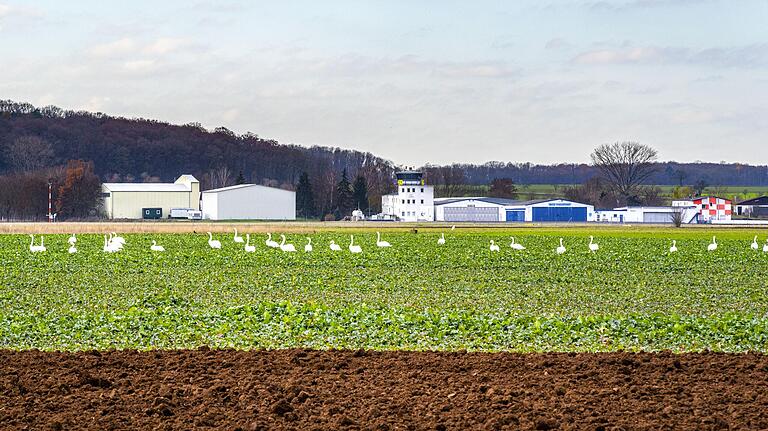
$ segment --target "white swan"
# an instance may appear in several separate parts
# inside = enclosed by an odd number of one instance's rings
[[[113,238],[113,234],[110,234],[109,238],[109,242],[111,246],[111,247],[115,249],[115,251],[121,251],[124,247],[124,242],[117,241]]]
[[[218,240],[213,240],[213,238],[211,232],[207,232],[209,236],[208,245],[209,243],[210,248],[215,249],[221,249],[221,242]]]
[[[155,240],[152,240],[152,244],[150,248],[152,252],[153,251],[164,252],[165,250],[166,249],[162,246],[158,245],[157,244]]]
[[[675,253],[679,250],[678,249],[676,245],[676,240],[673,240],[672,245],[669,250],[670,253]]]
[[[559,247],[556,248],[556,253],[559,255],[561,255],[565,253],[566,252],[566,248],[563,244],[563,238],[560,238],[560,243]]]
[[[515,250],[525,250],[526,248],[521,244],[516,242],[515,238],[511,236],[511,240],[510,247]]]
[[[251,245],[250,244],[250,233],[246,234],[246,243],[244,249],[244,251],[250,253],[255,252],[255,246]]]
[[[307,237],[308,243],[305,245],[304,250],[306,252],[311,252],[313,251],[313,247],[311,243],[311,238],[309,237]]]
[[[331,240],[330,243],[330,249],[333,251],[341,251],[341,247],[337,244],[336,244],[334,240]]]
[[[361,246],[353,244],[353,235],[350,235],[350,244],[348,248],[351,253],[361,253],[362,251]]]
[[[759,237],[755,236],[751,245],[751,247],[752,249],[757,251],[759,248],[759,246],[757,240],[757,238]]]
[[[107,239],[107,235],[104,235],[104,241],[103,252],[112,253],[120,251],[120,249],[117,244],[112,242],[111,239],[111,234],[110,236],[110,240]]]
[[[126,244],[126,242],[124,238],[120,236],[119,236],[114,232],[112,232],[113,238],[111,238],[111,240],[112,242],[119,243],[121,246]]]
[[[594,240],[593,236],[590,236],[589,250],[592,252],[595,252],[599,250],[599,246],[598,244],[593,242]]]
[[[34,235],[30,234],[31,241],[29,247],[29,251],[35,253],[33,252],[38,252],[38,246],[34,245]]]
[[[498,252],[500,251],[500,247],[496,244],[495,244],[494,240],[490,240],[490,246],[489,248],[491,252]]]
[[[75,235],[76,234],[72,234],[68,239],[68,243],[72,246],[74,246],[77,240],[77,239]]]
[[[235,229],[234,227],[234,242],[239,243],[244,243],[242,236],[238,236],[236,227]]]
[[[707,250],[711,252],[717,250],[718,246],[718,245],[716,242],[716,238],[714,235],[713,238],[712,243],[708,245]]]
[[[77,253],[77,249],[73,243],[68,249],[68,253],[71,254]]]
[[[391,245],[389,242],[385,241],[381,241],[381,237],[379,232],[377,232],[377,240],[376,245],[379,247],[390,247]]]
[[[451,228],[452,231],[455,230],[456,226],[454,225],[452,225]]]
[[[444,233],[441,233],[441,237],[438,239],[437,244],[439,245],[443,245],[445,244],[445,240]]]
[[[280,246],[279,245],[276,241],[272,240],[271,233],[268,233],[268,238],[265,242],[266,246],[272,248],[277,248]]]
[[[288,243],[287,245],[286,242],[286,236],[281,234],[282,241],[280,245],[279,246],[282,251],[287,252],[295,252],[296,250],[293,244]]]

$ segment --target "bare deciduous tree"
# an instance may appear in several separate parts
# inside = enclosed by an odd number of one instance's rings
[[[637,195],[637,188],[655,172],[656,168],[654,164],[657,159],[657,151],[649,146],[634,142],[618,142],[611,144],[606,144],[598,146],[591,155],[591,160],[594,166],[597,167],[616,193],[628,200]]]
[[[233,184],[232,173],[227,166],[223,165],[210,171],[209,175],[211,188],[214,189],[228,186]]]
[[[23,136],[16,139],[8,146],[7,159],[9,163],[16,172],[29,172],[51,166],[54,160],[54,152],[51,144],[39,137],[35,136]]]

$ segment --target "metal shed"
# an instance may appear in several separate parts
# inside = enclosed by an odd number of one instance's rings
[[[201,208],[204,219],[217,220],[243,220],[247,219],[268,220],[295,220],[296,214],[296,199],[294,191],[252,184],[241,184],[202,192]]]

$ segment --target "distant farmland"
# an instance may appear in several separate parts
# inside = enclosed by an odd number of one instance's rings
[[[567,184],[529,184],[527,185],[517,185],[518,191],[517,198],[523,200],[546,199],[550,198],[563,197],[564,190],[573,185]],[[738,201],[749,199],[764,195],[768,195],[768,186],[720,186],[718,187],[709,187],[705,189],[704,195],[724,195],[722,197]],[[466,185],[459,188],[457,196],[487,196],[489,193],[489,185]],[[662,196],[672,201],[672,192],[676,186],[672,185],[659,185],[662,191]],[[440,186],[436,186],[436,197],[444,197]]]

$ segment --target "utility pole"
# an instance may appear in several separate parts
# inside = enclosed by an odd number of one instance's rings
[[[49,178],[48,185],[48,212],[47,216],[49,221],[49,223],[54,221],[54,216],[52,213],[52,179]]]

